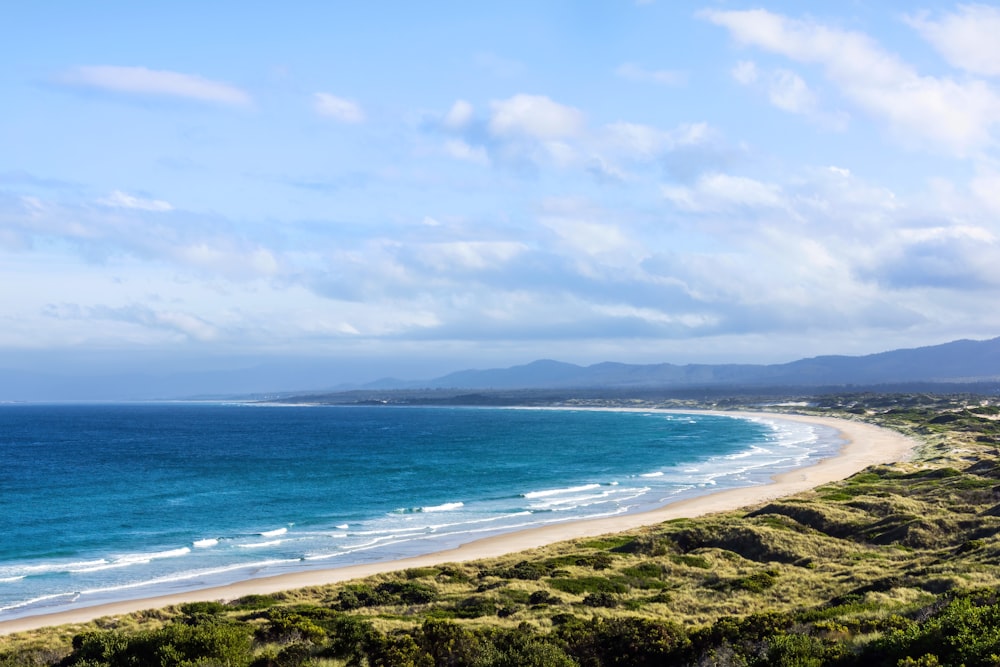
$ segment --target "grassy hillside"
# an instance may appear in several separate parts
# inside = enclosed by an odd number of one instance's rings
[[[674,521],[636,531],[567,542],[503,558],[397,572],[350,583],[247,598],[225,604],[199,603],[0,638],[0,665],[664,665],[1000,665],[1000,410],[994,402],[970,397],[894,396],[825,397],[823,405],[795,410],[871,421],[916,436],[923,444],[914,462],[871,468],[847,480],[766,505],[695,519]]]

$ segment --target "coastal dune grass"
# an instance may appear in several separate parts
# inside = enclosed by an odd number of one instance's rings
[[[573,540],[500,558],[383,573],[363,580],[214,603],[197,603],[0,638],[0,665],[376,665],[637,665],[670,664],[711,665],[799,664],[879,665],[994,664],[1000,662],[1000,548],[1000,424],[994,404],[970,397],[852,396],[825,399],[817,414],[865,419],[917,437],[923,446],[912,462],[872,467],[844,481],[759,506],[692,519],[680,519],[625,533]]]

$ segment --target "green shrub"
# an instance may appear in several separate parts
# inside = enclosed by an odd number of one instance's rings
[[[175,623],[153,631],[144,631],[128,634],[115,630],[84,633],[73,638],[73,652],[65,661],[65,665],[83,665],[88,663],[113,667],[130,667],[134,665],[158,665],[162,667],[186,667],[190,665],[219,663],[233,667],[243,667],[249,665],[252,658],[250,625],[228,624],[188,625]]]
[[[615,582],[603,577],[579,577],[577,578],[554,578],[549,580],[550,586],[555,589],[566,593],[581,595],[585,593],[595,593],[599,592],[614,593],[623,593],[627,591],[627,587],[621,583]]]
[[[230,607],[242,610],[259,610],[268,608],[277,604],[278,600],[275,596],[269,595],[251,594],[232,601],[228,603]]]
[[[618,598],[613,594],[605,592],[599,592],[586,595],[582,601],[585,606],[595,607],[612,608],[617,607],[619,603]]]
[[[778,572],[771,570],[759,572],[738,579],[733,583],[733,587],[755,593],[759,593],[774,586],[778,576]]]
[[[464,599],[455,604],[454,610],[457,617],[462,618],[477,618],[485,616],[494,616],[497,612],[497,607],[496,603],[493,599],[483,596],[473,596]]]
[[[442,572],[439,568],[433,567],[423,567],[421,568],[411,568],[404,571],[404,575],[409,579],[415,579],[429,577],[436,577]]]
[[[549,605],[560,604],[563,602],[561,598],[552,594],[545,590],[541,590],[531,593],[528,599],[528,603],[532,605]]]
[[[681,555],[673,555],[669,558],[674,563],[702,569],[711,569],[712,566],[710,560],[698,555],[683,554]]]

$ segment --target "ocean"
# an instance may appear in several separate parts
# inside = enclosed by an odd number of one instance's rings
[[[291,406],[194,403],[188,404],[58,405],[0,405],[0,620],[197,589],[261,576],[395,559],[450,548],[480,537],[551,523],[642,511],[712,490],[765,483],[771,475],[832,454],[841,445],[833,429],[768,417],[753,418],[660,412],[547,409]]]

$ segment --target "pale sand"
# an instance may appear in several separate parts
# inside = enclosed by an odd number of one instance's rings
[[[749,413],[721,412],[716,414],[734,416],[761,417],[820,424],[837,429],[846,443],[838,454],[810,466],[775,475],[771,484],[725,490],[676,502],[652,511],[545,526],[473,541],[453,549],[397,560],[260,578],[195,591],[98,605],[74,610],[44,614],[0,622],[0,635],[43,627],[85,622],[98,618],[195,601],[230,600],[252,594],[264,594],[355,579],[381,573],[450,562],[459,562],[501,556],[570,539],[625,531],[678,518],[688,518],[755,505],[810,489],[829,482],[843,479],[871,465],[906,460],[913,452],[916,442],[896,432],[867,424],[839,419],[774,413]]]

